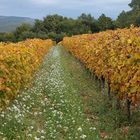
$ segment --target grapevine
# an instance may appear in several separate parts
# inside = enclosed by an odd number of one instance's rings
[[[109,83],[110,88],[112,92],[113,93],[117,93],[116,95],[120,100],[124,100],[124,99],[128,100],[131,104],[132,105],[137,105],[140,99],[140,28],[136,28],[132,27],[129,29],[118,29],[114,31],[110,30],[94,34],[89,34],[79,35],[71,37],[65,37],[62,42],[64,47],[85,64],[86,67],[100,79],[103,77],[107,83]]]
[[[42,60],[44,55],[48,52],[49,49],[52,45],[52,41],[50,40],[43,40],[45,41],[38,39],[28,39],[28,40],[17,43],[1,43],[0,46],[0,107],[1,107],[9,103],[12,99],[16,97],[20,89],[27,85],[31,80],[34,72],[36,71],[40,64]]]

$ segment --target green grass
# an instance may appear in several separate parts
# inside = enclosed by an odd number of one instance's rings
[[[0,140],[56,140],[100,140],[104,139],[113,140],[140,140],[139,130],[140,131],[138,118],[139,114],[138,112],[134,113],[133,119],[131,123],[127,121],[126,113],[115,109],[115,99],[110,102],[105,94],[103,97],[100,92],[98,83],[94,81],[87,70],[78,61],[65,50],[61,47],[53,47],[50,51],[46,56],[40,69],[36,74],[34,78],[32,86],[28,89],[26,89],[20,93],[20,94],[9,106],[5,111],[1,112],[0,117]]]

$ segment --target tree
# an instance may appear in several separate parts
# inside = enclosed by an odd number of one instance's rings
[[[130,11],[131,13],[129,21],[131,21],[131,24],[135,24],[133,25],[138,26],[140,25],[140,9],[136,8],[137,9],[132,9],[134,10]]]
[[[49,34],[47,34],[43,31],[38,31],[40,32],[35,32],[36,36],[36,38],[44,39],[48,39],[49,38],[48,35]]]
[[[140,11],[136,18],[135,24],[136,26],[140,26]]]
[[[65,33],[69,36],[73,35],[77,33],[76,26],[76,20],[69,18],[64,18],[63,21],[59,24],[59,28],[60,32],[59,30],[60,33]]]
[[[44,25],[42,20],[37,20],[39,19],[35,20],[35,22],[32,30],[34,31],[32,32],[39,32],[44,31]]]
[[[130,14],[126,13],[128,12],[122,11],[118,17],[116,21],[116,26],[120,28],[129,27],[131,23],[128,23],[128,15]]]
[[[100,30],[103,31],[109,29],[114,29],[115,27],[113,21],[110,17],[106,17],[105,14],[102,14],[98,19],[97,23]]]
[[[122,28],[126,27],[130,27],[131,23],[132,24],[136,26],[140,26],[140,0],[132,0],[130,4],[128,5],[133,9],[131,10],[126,12],[124,11],[121,12],[116,21],[116,23],[117,27]]]
[[[14,32],[15,37],[17,41],[19,41],[24,40],[22,38],[22,34],[25,32],[30,32],[32,30],[32,26],[29,24],[23,23],[21,26],[17,27],[17,28]]]
[[[140,0],[132,0],[130,4],[128,5],[133,9],[138,9],[136,8],[140,9]]]
[[[80,32],[78,33],[91,33],[99,31],[99,30],[96,24],[96,20],[94,19],[95,18],[90,15],[92,14],[83,14],[85,13],[81,14],[82,15],[78,17],[77,22],[78,27],[76,28],[79,28]]]
[[[60,28],[59,30],[60,24],[63,20],[63,17],[56,14],[57,15],[50,15],[44,18],[43,23],[44,29],[46,33],[53,32],[60,33]]]
[[[15,38],[14,34],[12,33],[0,33],[0,42],[15,42],[16,41]]]
[[[19,41],[24,40],[25,40],[29,38],[31,39],[36,37],[35,33],[31,31],[23,31],[20,35],[18,40],[21,40]]]

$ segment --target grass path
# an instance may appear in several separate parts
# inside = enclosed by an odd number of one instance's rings
[[[43,63],[40,69],[35,76],[33,82],[32,87],[23,91],[22,92],[5,111],[1,112],[0,117],[0,140],[76,140],[80,140],[84,139],[89,140],[94,140],[99,139],[98,131],[95,125],[91,125],[90,121],[84,112],[88,112],[88,108],[87,111],[84,106],[83,100],[87,100],[86,93],[93,93],[94,95],[95,88],[93,83],[87,75],[85,69],[69,54],[61,47],[53,47],[48,54],[44,59]]]

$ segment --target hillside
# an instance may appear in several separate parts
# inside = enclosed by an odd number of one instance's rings
[[[7,16],[0,16],[0,32],[10,32],[15,30],[17,26],[21,25],[22,23],[26,23],[33,24],[34,23],[34,19],[33,19],[26,17],[21,17]]]

